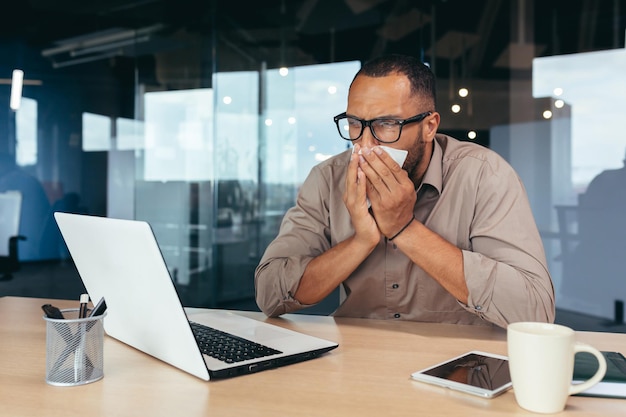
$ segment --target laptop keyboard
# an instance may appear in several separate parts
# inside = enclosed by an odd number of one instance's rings
[[[191,327],[199,347],[202,353],[227,363],[234,363],[257,358],[278,354],[282,352],[246,339],[238,337],[198,323],[190,322]]]

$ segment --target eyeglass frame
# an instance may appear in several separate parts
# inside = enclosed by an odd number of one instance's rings
[[[353,116],[348,116],[346,111],[333,117],[335,123],[340,136],[343,139],[353,142],[361,138],[366,127],[369,127],[373,137],[378,141],[382,143],[394,143],[400,140],[402,129],[405,125],[412,123],[418,123],[422,121],[433,113],[433,111],[427,111],[406,119],[384,118],[376,118],[368,120],[361,119]],[[398,137],[392,141],[381,140],[376,134],[372,126],[372,123],[380,120],[385,120],[397,122],[399,127]],[[353,139],[344,137],[339,126],[339,120],[349,118],[361,122],[361,130],[359,135]]]

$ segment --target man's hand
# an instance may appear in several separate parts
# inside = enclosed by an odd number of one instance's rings
[[[346,177],[346,185],[343,197],[344,203],[350,214],[355,232],[355,239],[362,241],[367,244],[374,245],[378,243],[380,239],[380,232],[374,218],[370,213],[367,201],[367,181],[365,173],[359,166],[359,157],[358,153],[360,149],[359,145],[356,145],[348,166],[348,171]]]
[[[413,211],[416,200],[415,186],[409,178],[407,173],[395,162],[389,154],[379,147],[363,148],[359,157],[359,167],[367,180],[366,193],[371,203],[373,216],[381,233],[388,237],[392,236],[402,229],[413,216]]]

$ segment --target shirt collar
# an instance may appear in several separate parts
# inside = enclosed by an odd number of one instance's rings
[[[443,178],[442,162],[443,160],[443,150],[437,139],[438,134],[433,140],[433,151],[430,162],[427,169],[422,181],[420,188],[425,184],[427,184],[433,187],[441,194]]]

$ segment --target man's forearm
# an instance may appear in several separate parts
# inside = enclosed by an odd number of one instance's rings
[[[306,268],[294,297],[302,304],[314,304],[321,301],[346,279],[367,257],[374,249],[376,245],[369,245],[359,241],[353,236],[328,250],[311,261]]]
[[[468,290],[464,275],[462,251],[422,224],[415,221],[394,240],[395,244],[417,265],[425,271],[453,296],[458,300],[466,304],[468,299]]]

